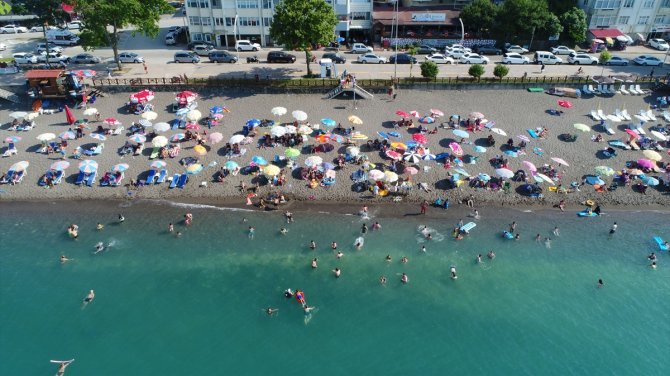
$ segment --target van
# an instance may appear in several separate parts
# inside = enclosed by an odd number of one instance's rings
[[[563,62],[561,58],[555,56],[553,53],[545,51],[539,51],[535,52],[533,61],[535,64],[556,65],[560,64]]]
[[[77,35],[72,32],[68,30],[51,30],[46,33],[47,37],[47,41],[56,45],[73,46],[78,44],[80,39]]]
[[[165,37],[165,44],[168,45],[172,45],[176,44],[176,38],[174,33],[170,32]]]

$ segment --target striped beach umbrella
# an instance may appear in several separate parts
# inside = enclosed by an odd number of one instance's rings
[[[179,133],[175,134],[170,137],[170,141],[173,142],[179,142],[184,139],[185,139],[185,134],[183,133]]]
[[[76,136],[74,132],[72,131],[66,131],[59,134],[59,138],[60,138],[63,140],[72,140],[76,138]]]
[[[117,172],[122,172],[126,171],[129,167],[129,165],[125,163],[119,163],[121,164],[117,164],[112,167],[112,171]]]
[[[160,160],[156,160],[150,162],[149,166],[156,169],[161,169],[167,166],[167,163],[164,161]]]
[[[90,136],[91,137],[97,140],[101,141],[105,141],[107,139],[105,135],[98,133],[91,133]]]
[[[98,164],[96,161],[92,160],[84,160],[79,163],[79,170],[82,172],[87,173],[91,173],[98,170]]]
[[[144,135],[140,134],[134,134],[128,138],[129,141],[138,143],[142,143],[146,142],[146,138]]]
[[[5,138],[5,142],[10,143],[16,143],[20,141],[21,141],[22,138],[18,136],[9,136]]]
[[[51,164],[50,169],[56,171],[62,171],[66,169],[70,166],[70,162],[62,160],[60,160]]]

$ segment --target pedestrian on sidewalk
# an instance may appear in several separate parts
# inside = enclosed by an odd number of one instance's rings
[[[145,75],[148,74],[148,68],[146,64],[146,62],[141,63],[143,64],[144,72],[145,70]]]
[[[545,65],[542,61],[540,72],[540,74],[544,73],[545,67]]]

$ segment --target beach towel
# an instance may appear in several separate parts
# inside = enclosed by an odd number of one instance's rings
[[[380,131],[378,131],[377,134],[383,138],[388,140],[389,136],[387,133]]]
[[[388,132],[388,135],[394,137],[398,138],[402,138],[402,137],[398,132],[392,131],[394,132]]]
[[[534,131],[536,130],[531,129],[527,129],[527,131],[532,138],[538,138],[538,136],[536,132]]]
[[[540,156],[543,156],[544,152],[541,148],[537,147],[536,146],[533,150],[534,153]]]

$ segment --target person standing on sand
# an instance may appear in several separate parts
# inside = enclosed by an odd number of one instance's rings
[[[425,199],[421,204],[420,209],[420,213],[423,215],[425,215],[428,207],[428,203]]]

